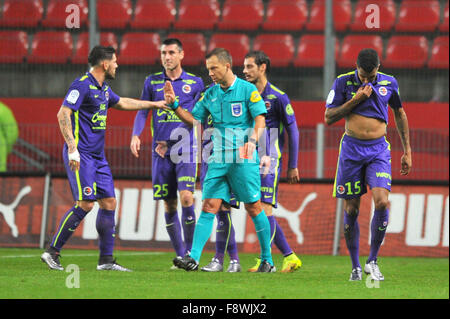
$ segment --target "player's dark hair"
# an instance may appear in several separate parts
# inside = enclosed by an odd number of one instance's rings
[[[162,43],[162,45],[171,45],[176,44],[178,47],[179,51],[183,51],[182,43],[179,39],[175,38],[166,38]]]
[[[357,66],[361,68],[368,73],[372,72],[375,68],[379,66],[380,62],[377,51],[373,49],[369,48],[360,51],[357,58]]]
[[[206,54],[205,58],[208,59],[212,57],[212,56],[216,56],[220,62],[227,63],[229,63],[231,67],[232,65],[232,57],[230,53],[226,49],[222,48],[216,48]]]
[[[254,58],[255,64],[259,66],[260,66],[263,64],[267,65],[266,66],[266,74],[268,74],[270,70],[271,62],[269,57],[262,51],[250,51],[250,52],[246,54],[245,59],[250,58]]]
[[[111,60],[116,52],[114,48],[110,46],[106,47],[98,45],[93,48],[89,54],[88,59],[88,63],[92,66],[98,65],[101,61],[106,60]]]

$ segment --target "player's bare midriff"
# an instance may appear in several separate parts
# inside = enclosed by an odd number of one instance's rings
[[[352,137],[364,140],[376,139],[381,137],[386,134],[386,123],[378,119],[366,117],[358,114],[351,113],[347,116],[346,121],[345,128],[346,134]]]

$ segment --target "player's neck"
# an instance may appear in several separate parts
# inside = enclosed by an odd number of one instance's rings
[[[268,82],[267,78],[264,76],[263,76],[256,81],[255,85],[258,90],[259,93],[261,94],[264,90]]]
[[[183,71],[182,67],[180,66],[172,70],[166,69],[165,70],[166,76],[172,80],[172,81],[180,77]]]
[[[97,81],[101,87],[102,85],[103,87],[103,83],[105,80],[105,75],[104,71],[100,70],[96,68],[91,68],[89,72],[90,72]]]

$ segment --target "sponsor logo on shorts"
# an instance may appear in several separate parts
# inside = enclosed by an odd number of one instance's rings
[[[83,188],[83,194],[87,196],[91,196],[93,192],[93,189],[91,187],[87,186]]]

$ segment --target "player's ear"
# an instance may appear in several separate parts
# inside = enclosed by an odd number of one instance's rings
[[[181,50],[180,53],[180,59],[181,61],[184,57],[184,50]]]

